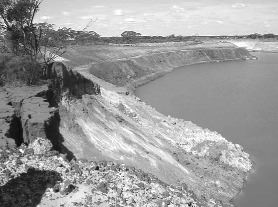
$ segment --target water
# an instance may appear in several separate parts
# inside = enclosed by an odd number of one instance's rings
[[[230,141],[241,144],[245,149],[249,153],[255,157],[256,165],[256,173],[251,176],[246,187],[236,203],[240,207],[278,207],[278,54],[264,53],[255,53],[259,60],[236,62],[232,62],[204,64],[183,67],[159,79],[137,89],[137,96],[164,114],[192,121],[200,126],[219,132]]]

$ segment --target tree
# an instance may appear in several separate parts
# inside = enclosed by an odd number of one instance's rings
[[[128,38],[129,37],[136,37],[141,36],[141,34],[134,31],[126,31],[122,33],[121,36],[124,37]]]
[[[19,71],[20,75],[20,80],[24,80],[28,84],[34,84],[43,74],[43,69],[59,54],[63,54],[64,52],[62,42],[63,37],[52,28],[54,26],[46,23],[34,24],[34,19],[39,9],[42,0],[0,0],[0,21],[5,34],[4,38],[6,39],[11,52],[18,56],[10,65],[10,69],[9,73],[13,75],[13,71]]]
[[[75,39],[77,42],[85,44],[86,43],[92,42],[100,38],[100,35],[94,31],[77,31],[77,35],[76,33]]]
[[[267,34],[265,34],[264,33],[263,38],[275,38],[275,35],[271,33]]]
[[[247,38],[256,39],[258,39],[262,37],[262,35],[257,33],[253,33],[255,34],[251,34],[247,35]]]
[[[134,31],[126,31],[121,34],[121,35],[124,41],[124,42],[131,43],[135,43],[135,42],[141,34]]]
[[[1,0],[0,5],[0,16],[5,29],[5,37],[9,43],[9,47],[13,53],[19,56],[27,56],[31,61],[35,62],[43,60],[43,62],[45,65],[52,61],[59,55],[64,54],[64,45],[66,37],[65,37],[63,28],[61,31],[55,32],[53,24],[43,23],[35,24],[34,21],[35,16],[39,10],[39,7],[42,1],[43,0]]]
[[[11,50],[18,55],[28,55],[32,60],[37,58],[39,51],[39,38],[40,34],[37,31],[35,26],[33,22],[35,16],[39,9],[39,5],[41,4],[41,0],[2,0],[0,3],[0,16],[4,25],[5,30],[6,28],[6,38],[9,41]]]
[[[43,58],[44,64],[46,65],[53,61],[55,58],[65,53],[65,46],[68,39],[69,38],[70,28],[64,28],[56,30],[54,28],[54,24],[44,23],[39,23],[34,25],[39,32],[40,34],[39,44],[40,42],[39,49],[40,53],[40,57]]]

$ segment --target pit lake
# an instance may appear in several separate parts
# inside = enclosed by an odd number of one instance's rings
[[[255,173],[250,176],[248,180],[247,185],[235,203],[239,207],[278,207],[278,53],[253,53],[259,60],[241,61],[236,61],[217,63],[199,64],[178,68],[165,76],[140,87],[136,91],[136,95],[144,101],[157,109],[161,113],[186,120],[189,120],[204,128],[219,132],[224,137],[233,143],[237,143],[243,146],[245,150],[253,156],[256,163],[255,169]]]

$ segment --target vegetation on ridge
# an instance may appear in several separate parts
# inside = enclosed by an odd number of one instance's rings
[[[4,45],[4,51],[8,53],[9,58],[5,57],[2,61],[1,68],[0,67],[1,82],[13,82],[20,81],[28,85],[32,85],[38,83],[41,78],[42,78],[44,69],[46,68],[48,63],[52,61],[58,54],[64,53],[64,48],[62,38],[56,33],[51,33],[49,32],[51,28],[42,24],[35,24],[34,19],[39,9],[42,0],[4,0],[0,2],[0,19],[2,34],[3,34],[2,38]]]

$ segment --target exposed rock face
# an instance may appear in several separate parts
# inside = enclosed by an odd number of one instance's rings
[[[59,95],[58,99],[62,97],[62,93],[68,93],[68,95],[78,98],[81,98],[83,94],[88,94],[92,95],[100,93],[99,86],[78,73],[71,70],[68,70],[66,66],[63,63],[59,62],[55,62],[50,65],[47,72],[47,76],[51,81],[50,85],[50,89],[53,90],[57,97]]]
[[[28,87],[24,86],[22,87],[6,88],[1,90],[0,95],[4,97],[1,100],[1,121],[3,124],[1,128],[3,136],[0,146],[2,148],[9,148],[19,146],[23,143],[30,144],[36,137],[50,138],[47,129],[51,127],[57,109],[51,107],[47,100],[46,93],[48,89],[47,85],[39,87]]]
[[[49,103],[44,98],[38,97],[32,97],[22,101],[21,109],[20,110],[20,114],[23,131],[24,144],[25,143],[31,143],[36,137],[40,137],[47,138],[46,127],[54,113],[56,109],[55,108],[51,108],[49,107]]]

